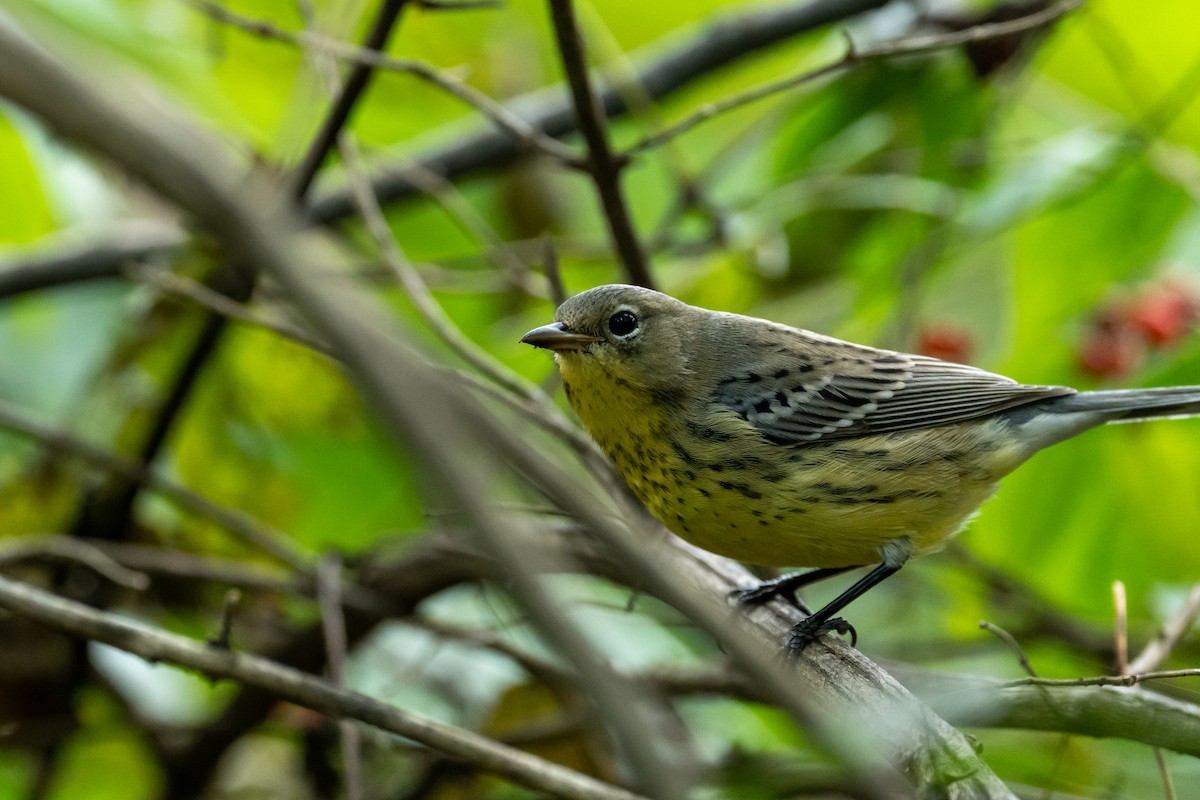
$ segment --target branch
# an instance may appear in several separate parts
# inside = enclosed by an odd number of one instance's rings
[[[706,26],[682,45],[660,54],[661,46],[654,43],[632,57],[641,64],[632,80],[652,100],[662,99],[702,77],[737,60],[788,39],[886,5],[889,0],[806,0],[775,8],[767,8],[731,15]],[[478,171],[507,165],[521,154],[517,145],[503,133],[490,130],[453,138],[448,145],[431,149],[394,167],[378,166],[379,174],[372,180],[377,197],[385,204],[411,198],[421,191],[407,179],[404,163],[412,160],[450,180]],[[509,100],[503,106],[530,127],[550,137],[561,138],[577,131],[577,120],[561,86],[553,86]],[[349,187],[320,192],[308,209],[317,222],[328,223],[356,213]],[[598,99],[605,115],[611,119],[629,111],[620,88],[607,85],[600,90]]]
[[[411,616],[420,602],[446,589],[492,574],[491,566],[461,544],[459,538],[437,532],[404,549],[403,555],[387,557],[385,567],[379,554],[368,559],[358,570],[358,583],[345,589],[347,599],[362,597],[370,602],[345,605],[347,646],[352,648],[373,630],[382,618]],[[168,783],[162,795],[177,800],[190,800],[202,796],[206,783],[230,746],[269,717],[279,700],[275,694],[257,686],[243,686],[216,719],[184,740],[176,736],[160,744]],[[310,673],[322,669],[325,656],[323,631],[319,623],[289,633],[287,638],[273,645],[266,655],[270,660]],[[122,545],[115,555],[125,563],[148,568],[159,563],[160,558],[140,559],[129,553],[130,545]],[[179,573],[189,576],[196,574],[187,564]]]
[[[153,662],[167,662],[196,671],[212,678],[227,678],[266,690],[293,703],[339,718],[354,719],[418,742],[447,755],[532,789],[575,800],[635,800],[638,796],[466,730],[410,714],[363,695],[331,686],[328,682],[256,656],[213,647],[102,612],[0,576],[0,607],[61,631],[110,645]]]
[[[333,356],[327,346],[300,327],[286,321],[272,319],[199,282],[168,271],[134,264],[121,271],[132,281],[148,284],[163,293],[191,301],[210,312],[272,332],[294,343],[325,356]]]
[[[1127,672],[1133,674],[1149,672],[1165,661],[1177,644],[1191,629],[1200,613],[1200,585],[1195,585],[1176,615],[1167,620],[1155,637],[1145,648],[1127,667]]]
[[[575,116],[588,148],[588,171],[595,185],[614,246],[624,266],[630,282],[650,288],[654,285],[645,253],[638,238],[620,184],[621,161],[615,158],[610,146],[603,112],[591,84],[583,42],[575,16],[572,0],[549,0],[556,41],[573,102]]]
[[[307,196],[311,185],[329,152],[336,144],[338,135],[348,121],[353,108],[365,91],[374,72],[372,65],[356,61],[341,87],[321,128],[292,177],[292,194],[299,201]],[[379,53],[385,48],[391,32],[408,0],[383,0],[364,42],[363,49],[369,52]]]
[[[117,224],[97,241],[73,241],[74,237],[48,237],[49,247],[10,259],[0,267],[0,299],[12,297],[28,292],[95,279],[119,277],[124,266],[132,262],[139,262],[152,257],[160,258],[177,250],[187,241],[186,234],[174,224],[137,221]]]
[[[334,687],[340,689],[346,685],[345,664],[348,651],[348,640],[343,609],[342,588],[342,562],[339,556],[331,554],[323,558],[317,569],[317,592],[329,680]],[[338,725],[340,734],[345,800],[363,800],[364,796],[361,735],[359,729],[343,719]]]
[[[126,588],[141,591],[148,587],[149,579],[146,574],[124,567],[99,547],[87,542],[69,537],[50,535],[5,537],[0,545],[0,567],[32,560],[67,560],[82,564],[113,582]]]
[[[890,0],[806,0],[777,8],[763,8],[730,15],[706,26],[682,45],[659,54],[660,44],[649,45],[633,58],[642,63],[633,80],[650,99],[662,99],[726,65],[788,39],[884,6]],[[410,200],[423,194],[418,181],[411,179],[408,165],[414,163],[449,180],[509,164],[521,155],[522,147],[509,130],[485,129],[465,136],[450,128],[432,134],[434,140],[445,139],[449,142],[390,164],[376,165],[372,188],[382,204]],[[122,242],[101,243],[69,255],[23,264],[19,272],[12,267],[0,269],[0,297],[68,282],[119,275],[123,263],[178,248],[186,240],[180,231],[163,231],[164,240],[156,243]],[[561,86],[553,86],[511,100],[499,106],[522,131],[542,131],[547,137],[560,138],[576,131],[576,120]],[[351,187],[344,186],[318,192],[307,208],[313,222],[331,224],[356,213]],[[608,85],[600,90],[599,99],[607,118],[619,117],[628,111],[622,92]]]
[[[1082,4],[1083,0],[1064,0],[1059,3],[1015,20],[982,24],[949,33],[914,36],[861,49],[856,48],[849,40],[847,51],[839,60],[816,69],[764,84],[728,98],[703,105],[698,111],[660,132],[644,139],[629,148],[628,155],[636,154],[664,144],[716,116],[864,63],[883,60],[897,56],[918,54],[1002,38],[1049,25]]]
[[[183,509],[212,521],[236,535],[246,543],[295,568],[306,571],[310,565],[311,557],[297,547],[291,538],[254,520],[244,513],[221,506],[172,481],[161,477],[148,467],[120,457],[102,448],[79,439],[67,431],[36,421],[0,402],[0,428],[18,432],[30,437],[53,452],[78,458],[134,485],[150,488]]]
[[[901,665],[893,665],[898,677],[956,726],[992,728],[1015,728],[1124,739],[1200,757],[1200,707],[1142,689],[1088,682],[1033,680],[1006,683],[987,678],[940,673]]]
[[[392,57],[370,48],[362,48],[310,32],[289,32],[265,21],[250,18],[237,14],[210,0],[183,0],[198,11],[217,21],[254,35],[347,60],[363,68],[374,68],[411,75],[443,90],[471,106],[496,126],[501,136],[518,150],[535,149],[567,163],[575,163],[575,153],[556,140],[540,132],[537,128],[482,92],[448,73],[416,60]],[[338,121],[331,117],[327,125]]]
[[[1066,687],[1131,687],[1148,681],[1178,678],[1200,677],[1200,667],[1189,669],[1164,670],[1116,675],[1106,675],[1080,678],[1058,679],[1032,677],[1001,683],[1002,688],[1013,688],[1027,686]]]

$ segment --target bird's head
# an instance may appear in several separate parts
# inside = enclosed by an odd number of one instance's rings
[[[678,380],[688,371],[689,336],[702,335],[700,315],[704,312],[664,294],[640,287],[628,285],[606,285],[586,291],[566,301],[558,308],[554,323],[531,330],[520,341],[555,352],[564,375],[575,372],[586,380],[598,369],[640,387],[654,387]]]

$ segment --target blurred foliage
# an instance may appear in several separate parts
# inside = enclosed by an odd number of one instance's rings
[[[692,303],[761,316],[877,345],[919,349],[928,330],[950,331],[971,363],[1031,382],[1095,386],[1200,383],[1200,343],[1185,334],[1102,373],[1085,371],[1083,356],[1100,317],[1151,286],[1200,291],[1200,120],[1192,3],[1094,0],[1043,36],[1030,37],[1019,58],[983,79],[959,50],[857,65],[838,75],[719,116],[634,160],[623,183],[662,288]],[[1008,650],[975,625],[982,616],[1014,630],[1042,676],[1109,672],[1102,653],[1048,636],[1031,620],[1044,611],[1069,616],[1104,642],[1112,625],[1111,582],[1126,583],[1135,652],[1199,575],[1200,421],[1105,428],[1039,456],[1012,476],[959,541],[971,557],[1011,577],[1017,594],[997,597],[969,560],[943,555],[917,563],[853,607],[866,654],[1014,678],[1020,671]],[[159,467],[196,492],[282,530],[307,552],[340,551],[352,562],[379,544],[437,529],[445,509],[424,505],[421,464],[398,457],[339,369],[326,358],[260,330],[236,324],[193,390]],[[27,0],[0,11],[55,48],[94,65],[97,79],[150,84],[218,133],[246,162],[284,173],[305,153],[329,100],[304,53],[212,21],[181,0]],[[591,187],[581,175],[531,159],[458,182],[453,191],[525,266],[515,274],[439,198],[421,197],[386,209],[398,241],[463,332],[525,378],[542,383],[553,369],[546,355],[516,343],[522,332],[550,319],[537,236],[554,235],[569,292],[621,279]],[[141,282],[121,280],[43,291],[0,304],[0,399],[130,457],[201,321],[195,307]],[[169,220],[172,214],[113,171],[58,142],[17,109],[0,105],[0,256],[13,265],[133,219]],[[355,686],[404,706],[499,734],[539,724],[558,702],[500,655],[411,626],[387,626],[356,650],[351,671]],[[500,8],[456,12],[408,8],[388,52],[441,67],[500,100],[550,85],[561,77],[543,2],[508,0]],[[1092,797],[1152,797],[1163,791],[1152,751],[1140,745],[1013,731],[978,731],[986,760],[1006,780]],[[54,780],[45,798],[156,797],[161,781],[131,719],[103,690],[76,697],[79,728],[54,756]],[[410,75],[378,74],[352,122],[373,161],[409,159],[480,125],[471,107]],[[558,593],[621,665],[693,664],[712,652],[668,610],[644,599],[630,615],[625,589],[568,580]],[[737,700],[691,697],[678,707],[707,757],[737,784],[714,797],[770,797],[768,774],[734,767],[745,753],[793,754],[803,766],[813,758],[779,713]],[[625,147],[711,101],[837,59],[845,45],[839,28],[795,38],[710,75],[656,105],[611,123],[615,143]],[[717,0],[685,4],[614,0],[578,4],[601,74],[623,76],[634,50],[661,51],[713,17],[746,12],[747,4]],[[12,535],[64,531],[95,475],[55,464],[19,435],[0,436],[0,529]],[[311,786],[303,771],[309,718],[282,713],[238,746],[212,797],[301,797]],[[144,496],[136,538],[259,565],[270,560],[213,525]],[[491,589],[460,589],[422,606],[421,617],[487,630],[547,659],[515,609]],[[428,754],[368,733],[372,792],[398,797],[429,775]],[[129,604],[130,612],[197,636],[215,629],[220,592],[185,592]],[[309,24],[326,36],[358,41],[377,8],[362,0],[317,0]],[[224,701],[119,660],[98,661],[110,682],[196,694],[167,726]],[[905,34],[921,4],[897,3],[846,28],[859,44]],[[231,0],[228,9],[294,31],[304,26],[309,4],[290,0]],[[315,618],[311,601],[263,595],[248,637],[261,644],[260,627]],[[534,750],[603,776],[613,767],[570,730]],[[36,782],[37,760],[17,747],[0,753],[0,797],[18,797]],[[420,797],[523,797],[509,786],[451,774]],[[438,360],[461,367],[385,276],[379,287]],[[176,270],[205,275],[217,262],[206,246],[165,258]],[[1200,792],[1196,763],[1168,758],[1181,798]],[[377,258],[353,222],[340,228],[372,271]],[[319,187],[339,185],[335,158]],[[819,603],[839,587],[820,585],[809,599]],[[278,313],[268,287],[258,306]],[[1176,660],[1195,665],[1193,641]]]

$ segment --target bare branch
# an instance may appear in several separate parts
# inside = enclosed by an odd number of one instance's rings
[[[654,286],[646,255],[639,240],[620,184],[621,160],[615,157],[610,146],[602,108],[592,88],[582,39],[575,17],[572,0],[549,0],[555,36],[579,126],[588,148],[588,171],[596,187],[614,246],[623,263],[629,282],[650,288]]]
[[[140,591],[145,590],[149,585],[149,578],[145,573],[127,568],[111,557],[100,548],[75,538],[55,535],[5,537],[0,545],[0,567],[32,560],[52,559],[73,561],[84,565],[115,583],[124,587]]]
[[[364,66],[411,75],[439,88],[473,107],[507,135],[524,146],[536,149],[565,163],[575,163],[577,158],[573,151],[543,133],[504,106],[470,85],[446,72],[415,60],[398,58],[335,40],[310,32],[294,32],[286,31],[268,22],[249,18],[233,12],[210,0],[183,0],[201,13],[250,34],[277,41],[307,50],[325,53]]]
[[[1165,661],[1178,643],[1191,629],[1200,615],[1200,583],[1193,588],[1177,613],[1166,621],[1155,637],[1128,666],[1128,673],[1147,673],[1155,669]]]
[[[357,62],[352,67],[349,74],[337,93],[332,106],[321,128],[292,177],[292,193],[299,201],[307,196],[310,187],[329,152],[336,146],[338,135],[349,120],[352,110],[365,91],[373,74],[373,65]],[[378,10],[362,47],[365,51],[379,53],[384,50],[393,28],[409,0],[384,0]]]
[[[1163,670],[1112,676],[1107,675],[1069,679],[1057,679],[1030,677],[999,684],[1003,687],[1035,686],[1062,687],[1114,686],[1128,687],[1148,681],[1182,678],[1200,677],[1200,668]]]
[[[240,512],[223,507],[170,480],[163,478],[147,467],[119,457],[102,448],[79,439],[67,431],[33,420],[15,409],[0,402],[0,427],[29,436],[52,451],[79,458],[94,466],[153,490],[180,507],[216,523],[254,547],[295,568],[307,570],[311,559],[289,537],[254,520]]]
[[[54,596],[48,592],[0,576],[0,607],[61,631],[116,647],[152,662],[169,662],[215,678],[226,678],[268,690],[279,697],[340,719],[353,719],[411,739],[433,749],[524,786],[558,796],[580,800],[635,800],[638,796],[469,731],[408,713],[357,693],[331,686],[328,682],[256,656],[213,647]]]
[[[1039,730],[1100,737],[1113,737],[1200,757],[1200,707],[1141,688],[1035,680],[1005,683],[988,678],[929,670],[902,664],[893,664],[888,667],[909,687],[955,726]]]
[[[999,638],[1013,653],[1022,669],[1031,677],[1037,676],[1027,656],[1015,638],[1006,630],[987,621],[979,621],[980,629],[986,630]]]
[[[345,687],[345,664],[348,642],[342,606],[342,565],[340,557],[331,553],[322,559],[317,570],[317,588],[330,684],[337,688]],[[361,751],[361,737],[357,728],[346,719],[338,722],[341,744],[346,800],[364,800],[364,790]]]
[[[787,5],[740,11],[703,27],[698,34],[662,53],[660,44],[651,44],[632,58],[641,64],[633,81],[652,99],[661,99],[732,62],[787,39],[885,5],[889,0],[800,0]],[[162,241],[132,241],[120,238],[38,258],[19,260],[20,268],[0,269],[0,297],[64,283],[117,276],[126,260],[164,254],[180,247],[187,240],[182,231],[164,231]],[[450,180],[475,172],[508,164],[522,153],[522,145],[501,127],[465,135],[447,130],[441,138],[449,142],[404,159],[399,166],[374,165],[372,169],[372,187],[382,203],[387,204],[413,198],[421,193],[404,166],[414,162]],[[560,86],[555,86],[504,102],[503,107],[529,129],[542,131],[550,138],[564,137],[576,129],[576,120]],[[357,213],[349,188],[335,188],[321,193],[308,205],[312,220],[328,224]],[[603,87],[599,98],[608,117],[623,115],[627,109],[621,92],[612,87]]]
[[[138,220],[119,223],[96,240],[80,241],[75,237],[49,237],[46,247],[24,254],[9,256],[0,268],[0,298],[13,297],[27,292],[101,278],[118,278],[124,265],[151,257],[161,257],[178,249],[187,240],[184,232],[177,225]]]
[[[651,99],[661,99],[701,77],[746,56],[803,33],[885,6],[889,0],[801,0],[780,6],[768,6],[731,14],[703,27],[681,45],[665,50],[655,43],[632,56],[633,62],[640,64],[632,81]],[[521,154],[518,146],[503,132],[491,130],[463,137],[455,133],[447,146],[431,149],[412,159],[451,180],[483,168],[503,166]],[[558,139],[577,130],[577,121],[569,100],[564,100],[562,86],[553,86],[507,101],[504,106],[531,127]],[[402,166],[398,168],[372,166],[373,187],[381,203],[387,204],[410,197],[419,190],[408,181]],[[322,194],[309,207],[314,220],[327,223],[356,213],[350,189],[342,188]],[[604,112],[610,118],[628,112],[623,93],[618,87],[605,86],[598,96]]]
[[[1083,0],[1063,0],[1057,4],[1015,20],[977,25],[960,31],[909,37],[892,42],[859,49],[847,38],[847,51],[839,60],[815,69],[764,84],[725,99],[708,103],[679,122],[654,135],[645,138],[628,149],[627,155],[637,154],[661,145],[689,131],[711,118],[777,94],[837,73],[866,62],[883,60],[902,55],[914,55],[972,43],[1002,38],[1048,25],[1082,4]]]
[[[270,319],[225,295],[197,282],[170,272],[134,264],[124,269],[123,274],[127,275],[131,280],[148,284],[165,293],[186,299],[217,314],[267,330],[320,354],[327,356],[333,356],[328,347],[302,328],[288,322]]]

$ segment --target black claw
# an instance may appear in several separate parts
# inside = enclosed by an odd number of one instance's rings
[[[812,613],[808,606],[795,594],[795,588],[777,579],[770,581],[765,581],[755,586],[737,589],[730,592],[729,597],[739,605],[754,607],[759,606],[778,598],[785,600],[788,604],[808,615]]]
[[[835,617],[813,625],[811,617],[794,625],[789,633],[785,648],[790,653],[798,653],[827,633],[834,632],[840,635],[850,634],[852,647],[857,645],[857,631],[845,618]]]

